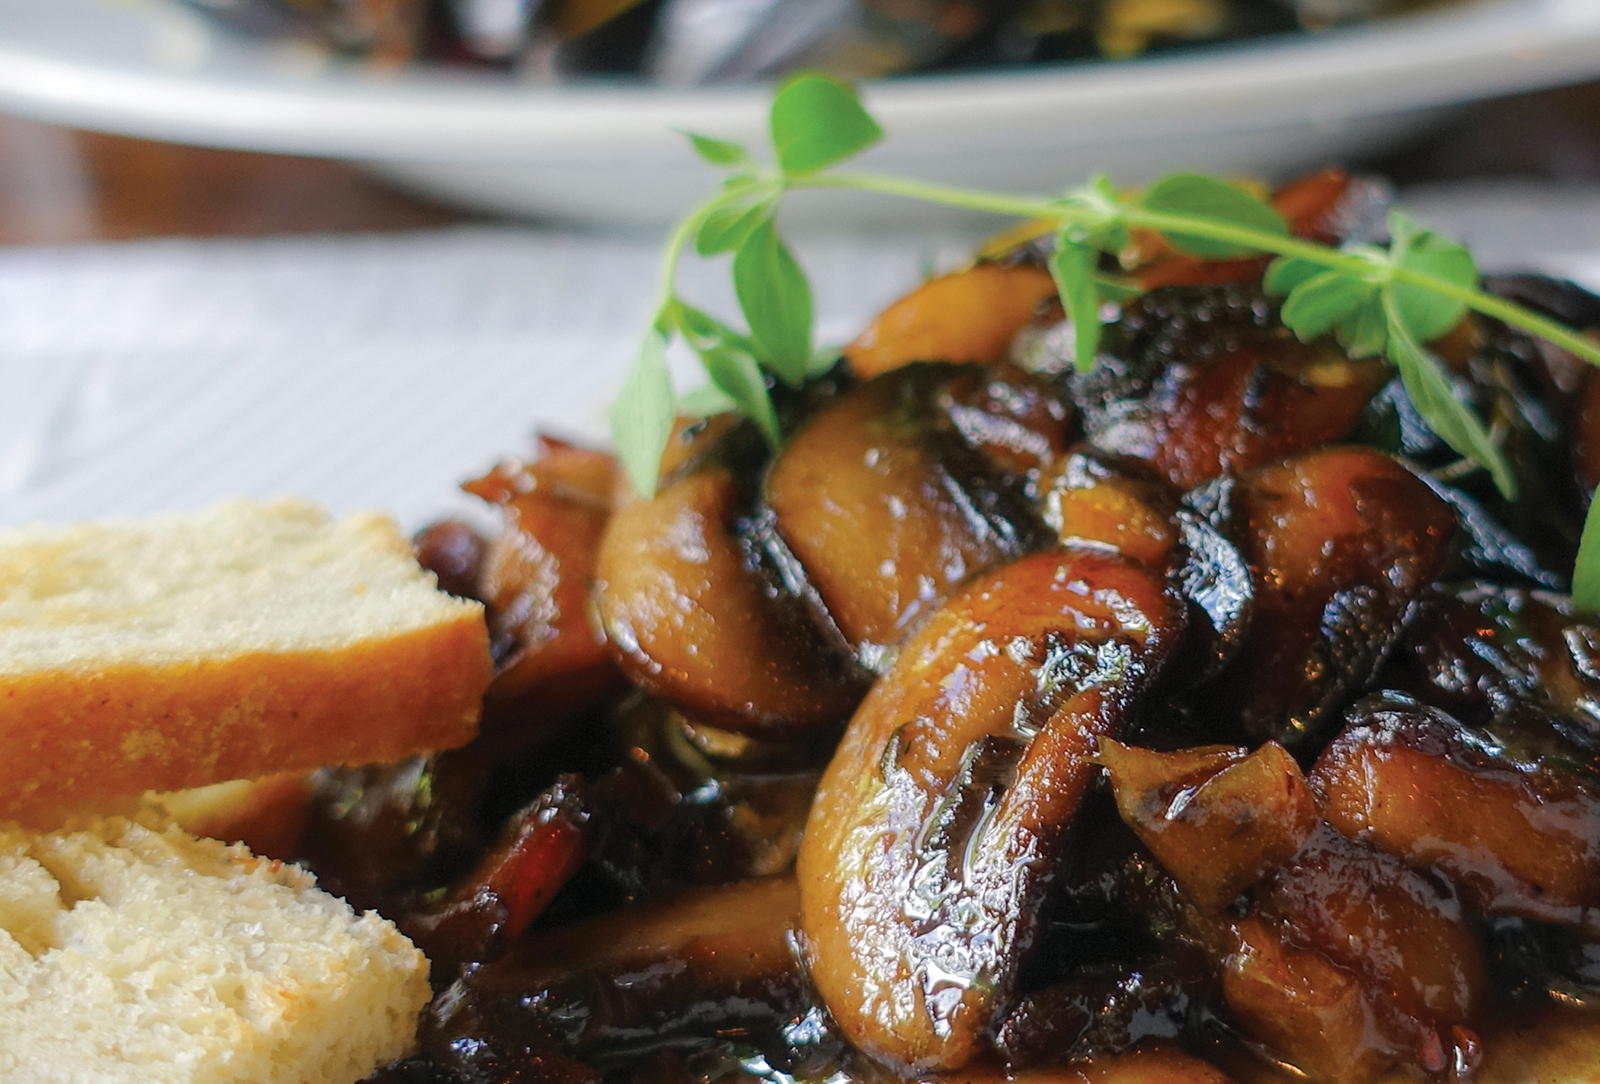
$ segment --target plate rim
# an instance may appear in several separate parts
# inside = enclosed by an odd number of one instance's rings
[[[172,0],[52,0],[51,8],[183,20],[204,28],[203,59],[187,68],[97,60],[7,36],[6,15],[38,0],[0,0],[0,108],[32,119],[184,142],[345,158],[506,161],[579,154],[586,158],[679,144],[676,129],[693,125],[744,139],[759,136],[766,120],[767,90],[748,86],[668,90],[619,86],[543,87],[492,82],[482,77],[410,70],[386,79],[341,63],[295,73],[282,57],[210,26],[204,16]],[[934,141],[954,130],[1044,130],[1098,137],[1128,128],[1128,139],[1202,119],[1232,130],[1294,120],[1333,123],[1351,117],[1453,103],[1553,85],[1600,73],[1600,4],[1581,0],[1481,0],[1472,4],[1329,33],[1324,37],[1230,43],[1198,54],[1015,72],[937,74],[867,82],[862,95],[899,144]]]

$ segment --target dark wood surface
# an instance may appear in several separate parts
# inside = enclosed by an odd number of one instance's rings
[[[253,236],[299,232],[399,230],[444,225],[465,220],[468,215],[397,192],[345,162],[193,147],[59,128],[0,115],[0,244],[48,243],[161,236]]]
[[[383,231],[439,226],[469,220],[472,216],[397,191],[348,164],[337,161],[190,147],[61,128],[0,116],[0,244],[29,244],[165,236],[250,236],[302,232]],[[1365,165],[1409,183],[1487,176],[1533,176],[1558,181],[1600,184],[1600,86],[1600,82],[1471,106],[1452,122],[1420,142]]]

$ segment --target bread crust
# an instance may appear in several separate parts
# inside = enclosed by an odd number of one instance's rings
[[[254,653],[170,664],[126,663],[88,672],[58,669],[0,678],[0,764],[28,768],[0,773],[0,817],[22,817],[28,809],[72,804],[148,790],[177,790],[225,780],[335,764],[395,761],[418,751],[459,746],[475,736],[483,694],[493,673],[486,628],[478,608],[463,606],[451,621],[391,637],[328,650]]]

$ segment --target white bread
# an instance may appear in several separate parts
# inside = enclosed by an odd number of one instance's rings
[[[472,738],[492,667],[481,606],[446,596],[412,557],[408,542],[390,520],[365,515],[334,523],[311,505],[285,501],[268,504],[235,502],[195,515],[65,528],[36,528],[0,533],[0,764],[0,816],[19,816],[30,808],[63,807],[151,789],[169,791],[329,764],[398,760],[420,750],[459,746]]]
[[[0,1080],[12,1084],[354,1084],[378,1065],[412,1051],[418,1014],[429,998],[426,960],[392,924],[371,912],[358,918],[345,903],[316,889],[312,876],[295,866],[252,858],[245,849],[114,818],[82,821],[75,829],[42,834],[0,825]]]

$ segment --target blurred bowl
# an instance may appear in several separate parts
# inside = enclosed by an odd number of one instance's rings
[[[306,46],[236,35],[173,0],[0,0],[0,108],[34,119],[156,139],[353,160],[415,191],[467,207],[495,212],[621,225],[658,226],[679,214],[714,181],[674,130],[689,129],[758,142],[762,135],[769,92],[757,85],[672,91],[619,82],[552,87],[523,85],[488,75],[415,67],[391,74],[341,62]],[[1349,29],[1282,36],[1116,63],[1099,62],[1009,72],[909,77],[870,84],[863,94],[891,137],[863,159],[863,167],[952,183],[1049,191],[1101,170],[1129,183],[1175,168],[1277,176],[1376,151],[1418,133],[1454,104],[1586,79],[1600,73],[1600,0],[1482,0]],[[860,225],[943,214],[916,204],[831,193],[795,203],[799,222]]]

